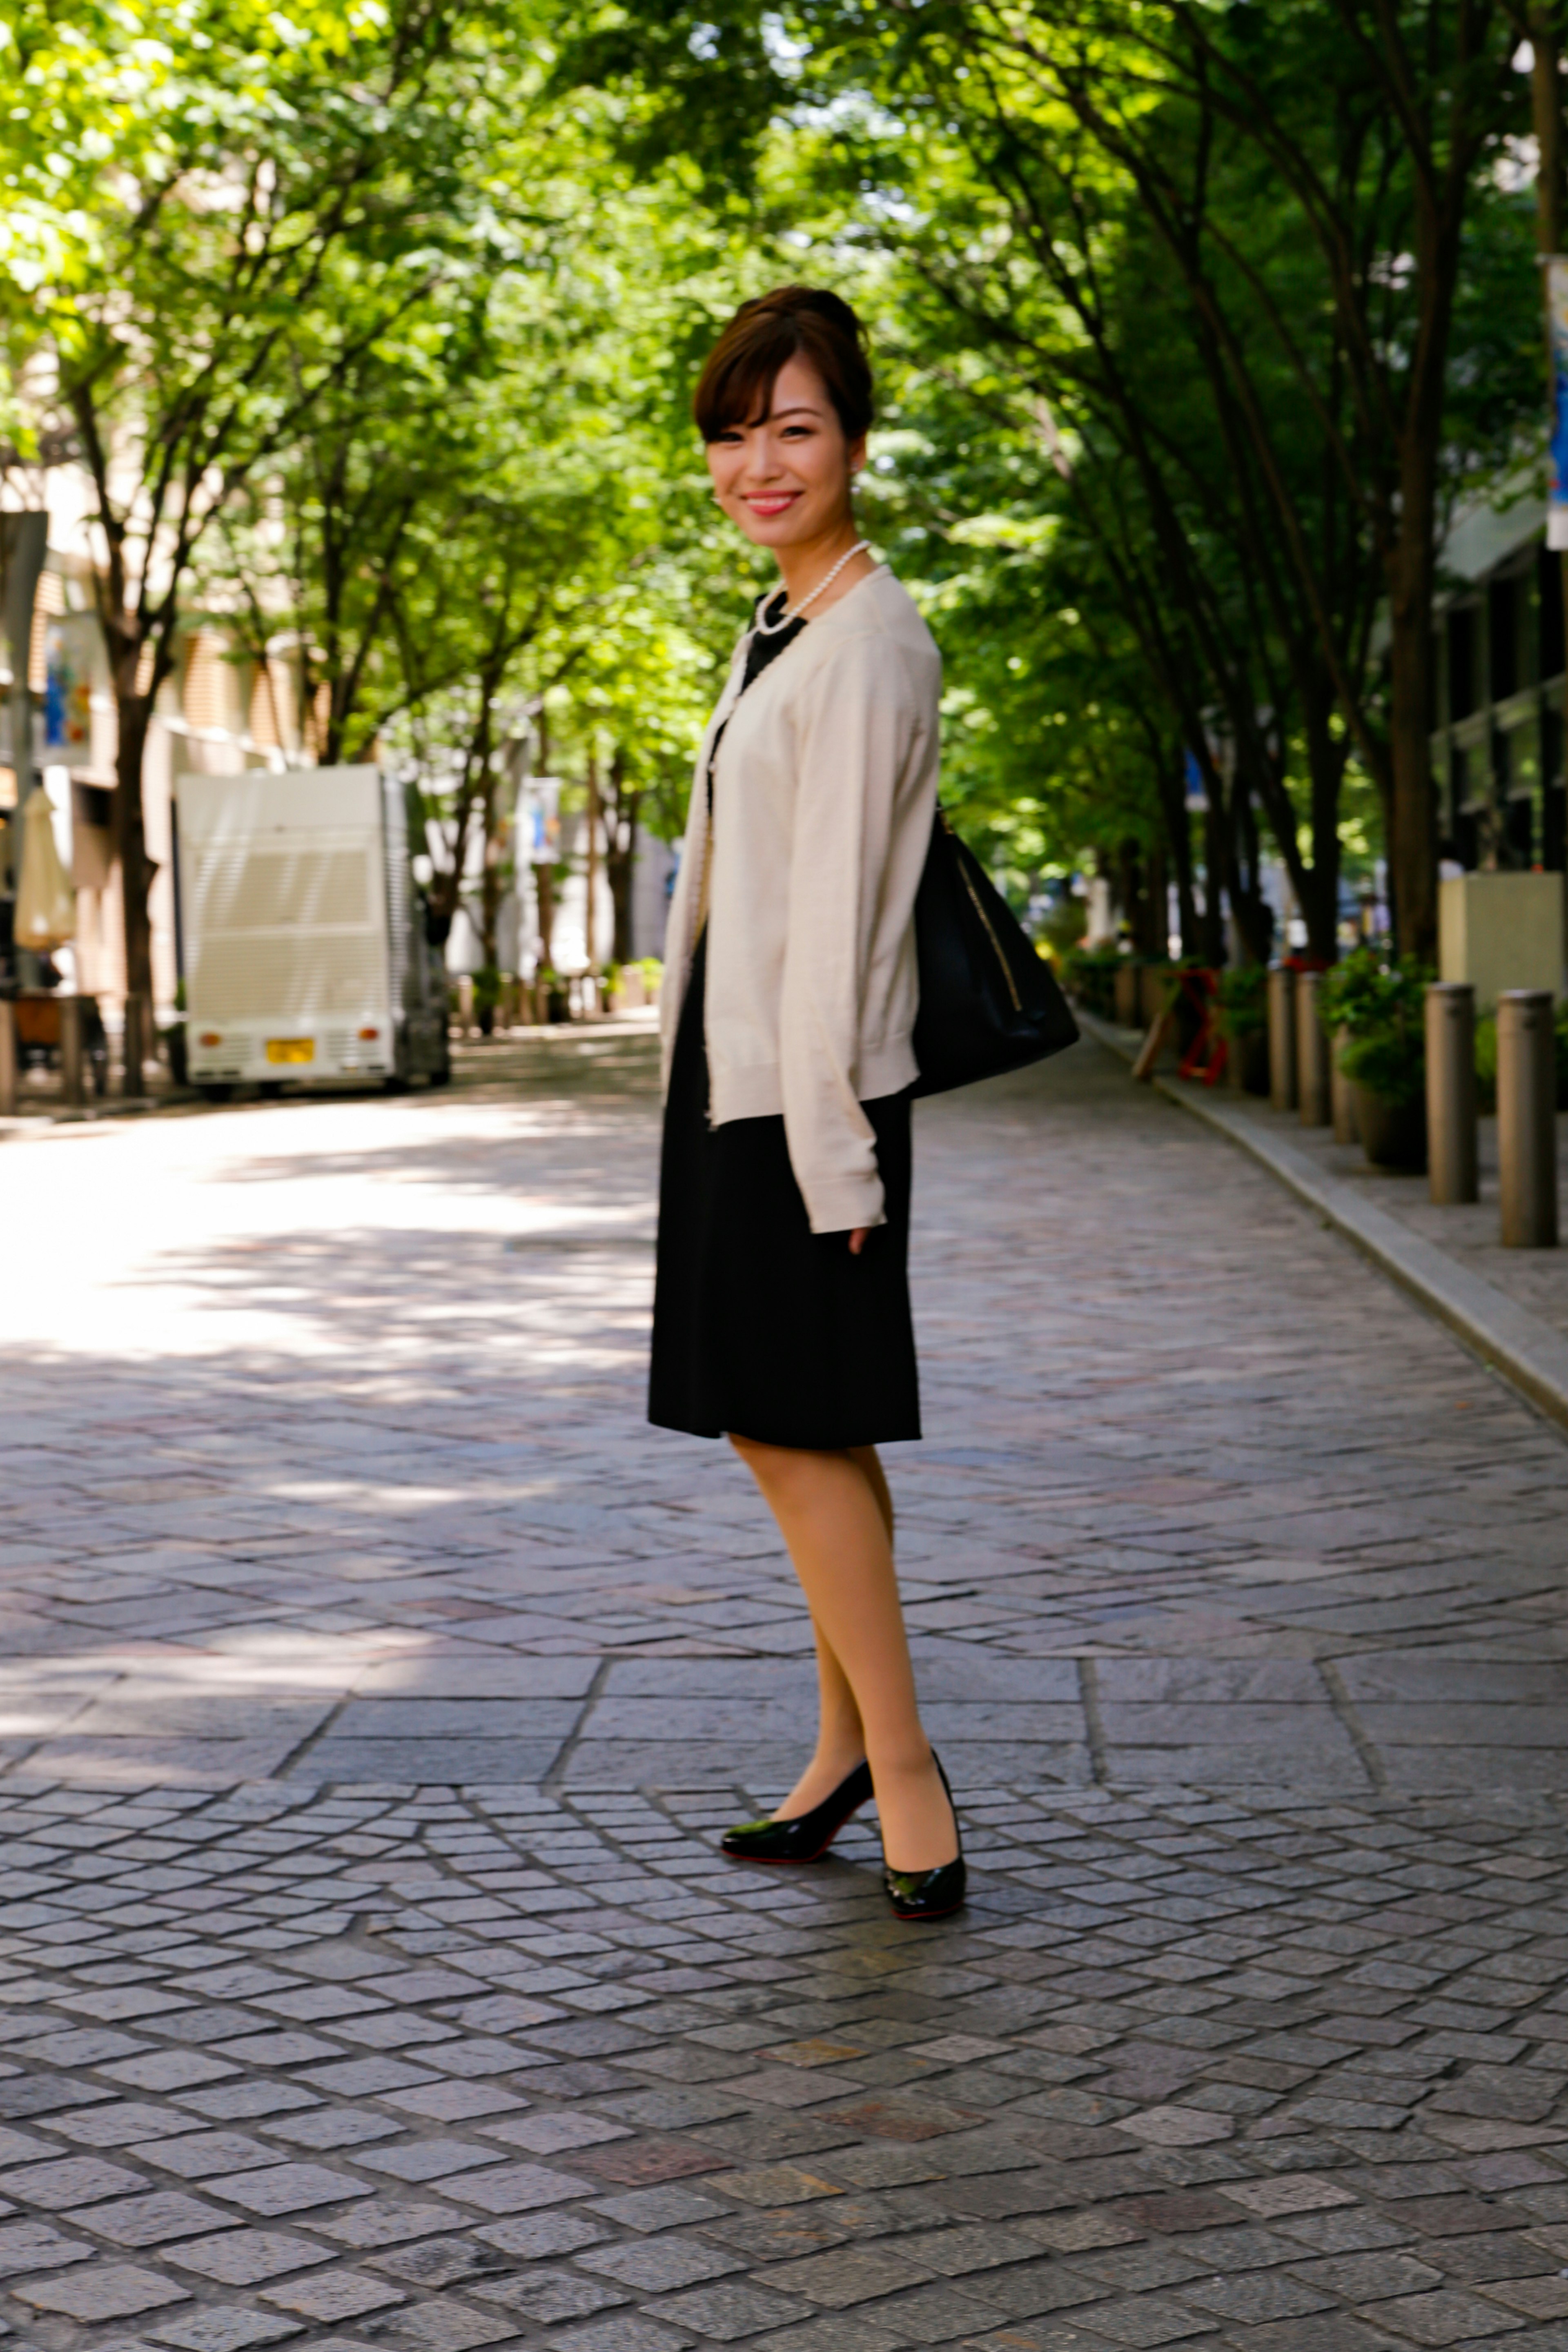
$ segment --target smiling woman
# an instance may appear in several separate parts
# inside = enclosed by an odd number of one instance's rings
[[[911,600],[857,535],[851,496],[873,410],[871,373],[856,315],[832,292],[792,286],[742,307],[718,341],[693,403],[717,502],[749,540],[776,556],[784,585],[759,601],[701,747],[670,924],[662,1003],[667,1097],[650,1404],[655,1423],[732,1442],[776,1517],[812,1610],[822,1703],[816,1754],[773,1816],[728,1832],[725,1851],[753,1861],[812,1862],[874,1792],[883,1833],[887,1891],[900,1917],[935,1918],[963,1900],[963,1864],[947,1786],[921,1725],[892,1555],[893,1511],[876,1444],[920,1436],[918,1382],[907,1277],[917,971],[912,919],[935,803],[941,658]]]

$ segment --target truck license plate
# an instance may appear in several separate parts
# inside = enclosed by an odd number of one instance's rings
[[[310,1038],[276,1038],[267,1041],[266,1052],[268,1062],[274,1064],[308,1064],[314,1060],[314,1041]]]

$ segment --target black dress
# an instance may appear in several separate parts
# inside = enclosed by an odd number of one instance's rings
[[[907,1093],[866,1103],[884,1190],[886,1223],[871,1230],[860,1255],[851,1255],[846,1234],[814,1235],[789,1157],[782,1115],[709,1125],[709,1076],[704,1032],[707,929],[697,946],[678,1032],[663,1129],[657,1273],[648,1416],[654,1424],[711,1438],[729,1433],[784,1446],[827,1450],[920,1437],[918,1379],[907,1276],[911,1171],[910,1099]],[[771,637],[752,636],[742,691],[806,623]]]

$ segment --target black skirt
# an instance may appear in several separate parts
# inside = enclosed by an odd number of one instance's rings
[[[907,1276],[911,1170],[910,1097],[905,1093],[866,1103],[886,1198],[886,1223],[871,1231],[860,1256],[850,1255],[846,1234],[814,1235],[789,1158],[782,1116],[753,1118],[710,1129],[704,1023],[706,932],[699,943],[679,1023],[664,1124],[649,1413],[654,1424],[710,1438],[728,1433],[784,1446],[825,1450],[920,1438],[918,1378]]]

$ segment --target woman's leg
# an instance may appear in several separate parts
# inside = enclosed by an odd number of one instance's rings
[[[957,1853],[953,1820],[920,1718],[891,1549],[884,1479],[863,1457],[871,1449],[832,1453],[772,1446],[732,1435],[776,1518],[813,1613],[825,1706],[824,1729],[839,1744],[847,1727],[846,1696],[857,1710],[876,1788],[886,1858],[893,1869],[916,1873],[952,1861]],[[808,1800],[814,1803],[828,1791],[823,1786]],[[814,1773],[796,1787],[815,1786]]]
[[[796,1783],[779,1802],[778,1818],[792,1819],[822,1803],[868,1755],[866,1734],[851,1685],[822,1628],[814,1616],[813,1626],[819,1685],[819,1727],[816,1752]],[[894,1533],[894,1516],[890,1492],[874,1447],[847,1449],[869,1483],[891,1546]]]

